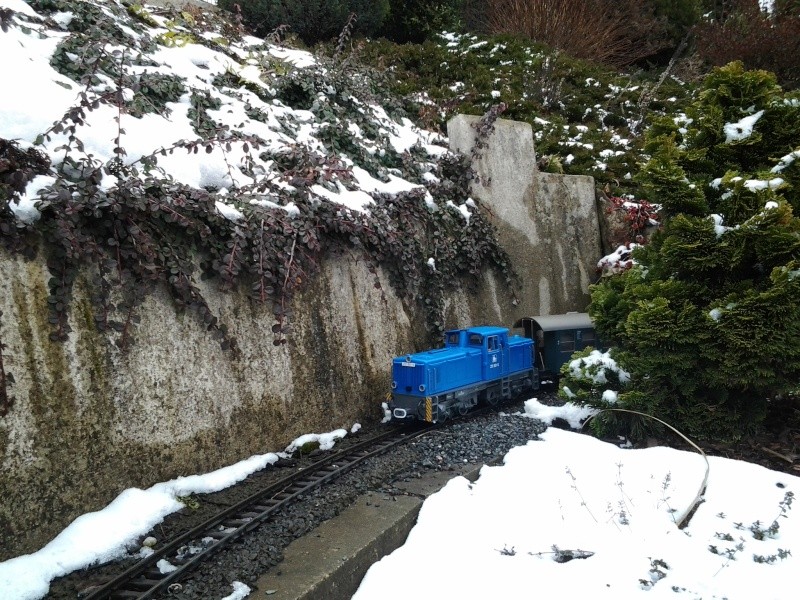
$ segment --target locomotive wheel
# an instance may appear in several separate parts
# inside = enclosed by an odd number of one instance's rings
[[[487,401],[489,405],[493,407],[498,405],[497,404],[499,403],[500,399],[500,395],[492,392],[489,392],[487,396]]]
[[[469,412],[469,408],[468,406],[463,404],[459,404],[458,411],[460,416],[464,416]]]

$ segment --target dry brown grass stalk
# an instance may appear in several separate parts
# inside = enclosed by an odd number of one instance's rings
[[[487,0],[487,23],[491,33],[507,33],[527,36],[535,41],[557,48],[571,56],[600,62],[615,67],[623,67],[649,56],[666,46],[660,33],[662,23],[638,0]]]

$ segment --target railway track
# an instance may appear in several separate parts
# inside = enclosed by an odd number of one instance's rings
[[[179,583],[204,562],[229,544],[268,521],[276,513],[313,489],[341,476],[363,461],[386,452],[392,448],[424,434],[429,428],[415,430],[403,428],[388,431],[358,443],[347,449],[332,453],[308,467],[302,469],[259,491],[182,534],[154,548],[154,552],[122,573],[85,596],[83,600],[144,600],[178,589]],[[176,569],[163,574],[159,561],[166,561]]]

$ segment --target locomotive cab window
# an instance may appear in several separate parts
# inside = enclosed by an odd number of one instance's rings
[[[470,333],[468,342],[470,346],[476,346],[480,347],[483,343],[483,336],[475,333]]]
[[[498,340],[497,336],[492,336],[488,338],[487,343],[488,350],[493,351],[497,350],[499,347]]]
[[[452,332],[448,334],[447,335],[447,344],[452,345],[458,345],[459,339],[459,333],[457,332]]]
[[[559,351],[564,352],[574,352],[575,348],[575,336],[573,331],[563,331],[559,333],[558,343],[559,345]]]

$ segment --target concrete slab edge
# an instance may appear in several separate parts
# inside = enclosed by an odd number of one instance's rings
[[[476,480],[483,465],[471,465],[457,471],[434,472],[413,480],[394,484],[399,494],[372,492],[362,495],[347,509],[338,516],[323,523],[306,535],[291,543],[284,554],[284,561],[260,577],[256,583],[257,591],[250,597],[263,600],[350,600],[370,566],[403,545],[415,523],[424,499],[441,489],[449,480],[457,476],[463,476],[472,481]]]

